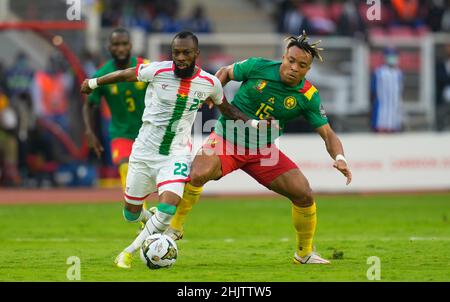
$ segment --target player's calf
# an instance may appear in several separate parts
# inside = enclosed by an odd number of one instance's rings
[[[123,209],[123,216],[127,222],[132,222],[130,223],[137,222],[141,222],[145,223],[152,216],[151,212],[142,208],[142,206],[136,210],[136,207],[131,207],[126,204],[124,208]]]

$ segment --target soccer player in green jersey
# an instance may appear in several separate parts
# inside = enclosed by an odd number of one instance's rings
[[[94,133],[92,125],[92,117],[96,109],[100,104],[102,97],[105,98],[111,113],[111,120],[109,128],[109,133],[111,140],[111,152],[113,162],[118,168],[123,189],[125,185],[128,167],[128,161],[131,151],[133,142],[137,136],[142,123],[142,116],[145,106],[144,101],[147,83],[141,82],[124,82],[101,86],[88,96],[88,100],[83,107],[83,116],[89,145],[94,151],[97,157],[100,157],[104,149],[99,140]],[[123,70],[150,61],[137,57],[131,56],[132,45],[130,41],[130,35],[128,31],[122,28],[118,28],[111,32],[109,39],[109,49],[112,59],[107,62],[95,73],[94,77],[99,77],[118,70]]]
[[[166,232],[175,239],[181,238],[185,219],[194,204],[199,200],[203,185],[210,180],[216,180],[238,169],[243,170],[267,188],[288,198],[292,204],[292,218],[297,240],[294,262],[305,264],[323,264],[330,263],[313,251],[313,238],[317,224],[315,200],[308,181],[294,162],[293,162],[274,145],[275,138],[281,135],[284,126],[288,121],[302,115],[323,139],[328,152],[335,162],[333,166],[347,178],[347,186],[351,181],[352,175],[345,158],[341,142],[329,124],[317,90],[305,77],[315,57],[322,60],[317,43],[308,44],[305,32],[300,37],[290,37],[281,62],[257,58],[252,58],[221,68],[216,74],[224,87],[230,80],[243,81],[232,102],[234,106],[254,120],[247,123],[235,123],[222,115],[206,143],[196,156],[192,164],[190,175],[190,181],[186,184],[184,194],[169,228]],[[262,127],[262,120],[273,119],[272,127]],[[272,131],[277,123],[279,131]],[[252,132],[250,125],[259,130]]]

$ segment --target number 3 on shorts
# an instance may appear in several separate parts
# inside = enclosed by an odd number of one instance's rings
[[[187,177],[187,168],[188,170],[187,164],[183,163],[176,162],[175,165],[174,175],[181,175],[185,177]]]

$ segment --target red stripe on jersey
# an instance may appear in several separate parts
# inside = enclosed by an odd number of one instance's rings
[[[164,185],[172,183],[186,182],[190,181],[190,178],[188,177],[189,178],[181,179],[168,180],[157,184],[157,188],[158,188]]]
[[[312,84],[310,82],[305,79],[305,82],[303,88],[299,90],[299,92],[304,94],[305,93],[312,87]]]
[[[143,63],[138,63],[136,66],[135,71],[135,75],[137,79],[138,77],[139,69],[142,64]]]
[[[140,57],[137,57],[137,65],[142,64],[144,62],[144,58]]]
[[[124,196],[128,199],[137,201],[141,201],[148,197],[150,194],[145,195],[147,196],[141,197],[136,197],[130,196],[125,193],[124,192]]]
[[[187,96],[189,94],[191,83],[191,79],[181,79],[180,85],[178,89],[178,94]]]
[[[199,75],[198,77],[206,80],[214,87],[214,82],[210,77],[206,76]]]
[[[163,72],[173,71],[174,69],[174,65],[171,66],[173,67],[160,69],[155,72],[154,77],[159,74]]]

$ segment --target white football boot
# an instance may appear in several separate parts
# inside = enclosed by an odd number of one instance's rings
[[[327,260],[321,257],[320,255],[313,251],[308,255],[304,257],[301,257],[297,255],[297,253],[294,254],[294,263],[297,264],[330,264],[330,261]]]

